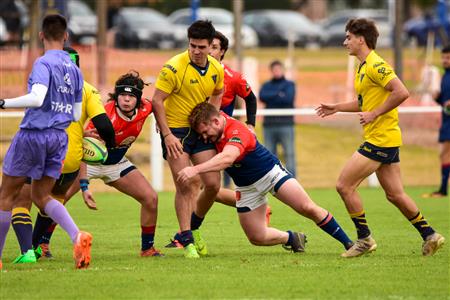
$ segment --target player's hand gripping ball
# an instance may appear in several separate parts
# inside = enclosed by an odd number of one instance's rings
[[[83,140],[83,157],[82,161],[88,164],[92,165],[96,165],[101,164],[105,162],[108,156],[108,152],[106,147],[100,140],[90,137],[84,137]]]

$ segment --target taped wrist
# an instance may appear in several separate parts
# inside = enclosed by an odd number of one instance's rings
[[[88,190],[89,184],[89,180],[87,179],[81,179],[79,180],[80,186],[80,188],[82,192],[84,192]]]

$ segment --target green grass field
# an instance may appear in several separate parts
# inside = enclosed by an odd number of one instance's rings
[[[118,193],[96,194],[99,211],[89,211],[78,196],[67,206],[80,228],[92,232],[94,237],[91,267],[87,270],[74,270],[69,239],[61,229],[56,229],[51,249],[56,259],[49,261],[41,261],[33,265],[14,265],[10,263],[18,253],[18,246],[12,228],[9,233],[3,257],[4,268],[0,275],[0,299],[150,299],[173,298],[196,299],[212,298],[227,299],[346,299],[350,298],[367,299],[449,299],[449,248],[448,244],[433,257],[422,257],[420,236],[395,208],[386,201],[381,190],[364,188],[360,191],[364,197],[368,220],[378,245],[378,250],[369,256],[353,259],[343,259],[339,257],[342,250],[341,245],[329,237],[308,220],[299,216],[275,199],[269,199],[273,210],[272,225],[280,229],[303,230],[308,236],[307,251],[301,254],[288,253],[280,247],[258,247],[250,245],[241,229],[234,209],[216,203],[204,223],[202,231],[210,249],[210,257],[194,260],[184,259],[182,250],[162,248],[177,229],[177,224],[173,206],[173,193],[160,193],[156,246],[164,251],[166,256],[162,258],[140,258],[138,254],[140,245],[139,208],[138,203]],[[422,200],[419,195],[430,188],[409,188],[408,192],[417,202],[425,216],[435,228],[445,235],[449,242],[449,199],[433,200]],[[331,189],[314,189],[309,191],[315,201],[332,212],[349,234],[354,237],[353,226],[336,192]]]

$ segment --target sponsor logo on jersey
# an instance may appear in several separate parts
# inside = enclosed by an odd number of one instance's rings
[[[230,138],[228,142],[232,142],[242,144],[242,142],[240,138],[235,136],[235,137]]]
[[[166,68],[170,70],[174,73],[177,73],[177,71],[172,65],[168,64],[164,64],[163,67],[164,68]]]
[[[200,82],[196,79],[190,79],[190,84],[197,84]]]
[[[64,76],[63,81],[64,79],[64,81],[67,85],[71,85],[71,82],[69,73],[66,73]]]
[[[65,104],[60,102],[52,101],[51,102],[51,109],[56,112],[61,113],[59,112],[63,113],[72,114],[72,105],[70,104]]]

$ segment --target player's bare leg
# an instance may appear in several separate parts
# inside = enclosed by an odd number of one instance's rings
[[[225,188],[220,188],[219,192],[217,194],[215,201],[222,204],[233,207],[237,206],[236,205],[236,198],[235,191]]]
[[[381,163],[370,159],[362,155],[358,152],[355,152],[342,170],[337,183],[336,188],[342,199],[354,223],[357,230],[358,239],[355,243],[355,245],[346,252],[341,255],[344,257],[353,257],[362,255],[375,250],[377,246],[375,240],[371,237],[371,233],[368,226],[361,198],[356,190],[362,181],[379,168]]]
[[[324,231],[342,244],[345,249],[349,249],[353,244],[341,226],[339,225],[330,212],[319,206],[312,200],[300,184],[295,178],[291,178],[281,185],[278,191],[276,192],[275,197],[293,209],[298,213],[312,220]]]
[[[280,245],[287,244],[289,237],[289,233],[285,231],[281,231],[275,228],[267,227],[265,220],[266,204],[264,204],[251,211],[247,212],[238,213],[240,223],[248,239],[253,245],[262,246]]]
[[[395,205],[420,233],[424,241],[422,249],[423,255],[428,256],[433,255],[443,244],[445,240],[443,236],[435,232],[422,215],[414,201],[405,193],[401,179],[400,163],[395,163],[393,164],[386,164],[381,166],[377,171],[377,176],[388,200]]]
[[[160,252],[154,248],[154,237],[157,220],[158,197],[156,192],[138,169],[134,169],[123,177],[109,184],[121,192],[134,198],[141,204],[141,214],[140,219],[142,230],[142,235],[141,256],[161,256]]]
[[[201,255],[208,255],[206,244],[201,235],[199,229],[207,213],[214,203],[217,194],[220,188],[220,172],[209,172],[207,173],[199,174],[203,187],[199,195],[191,217],[191,227],[197,252]],[[207,150],[194,154],[191,158],[194,165],[202,163],[209,160],[218,153],[214,150]]]
[[[179,241],[185,249],[185,256],[189,258],[198,258],[199,256],[195,248],[190,225],[191,221],[191,215],[193,211],[193,204],[194,204],[196,195],[194,193],[198,191],[198,187],[192,186],[190,182],[182,183],[176,180],[178,172],[184,168],[191,165],[188,153],[184,153],[176,159],[172,157],[167,157],[167,161],[171,170],[173,181],[176,187],[175,200],[175,208],[180,228]]]

